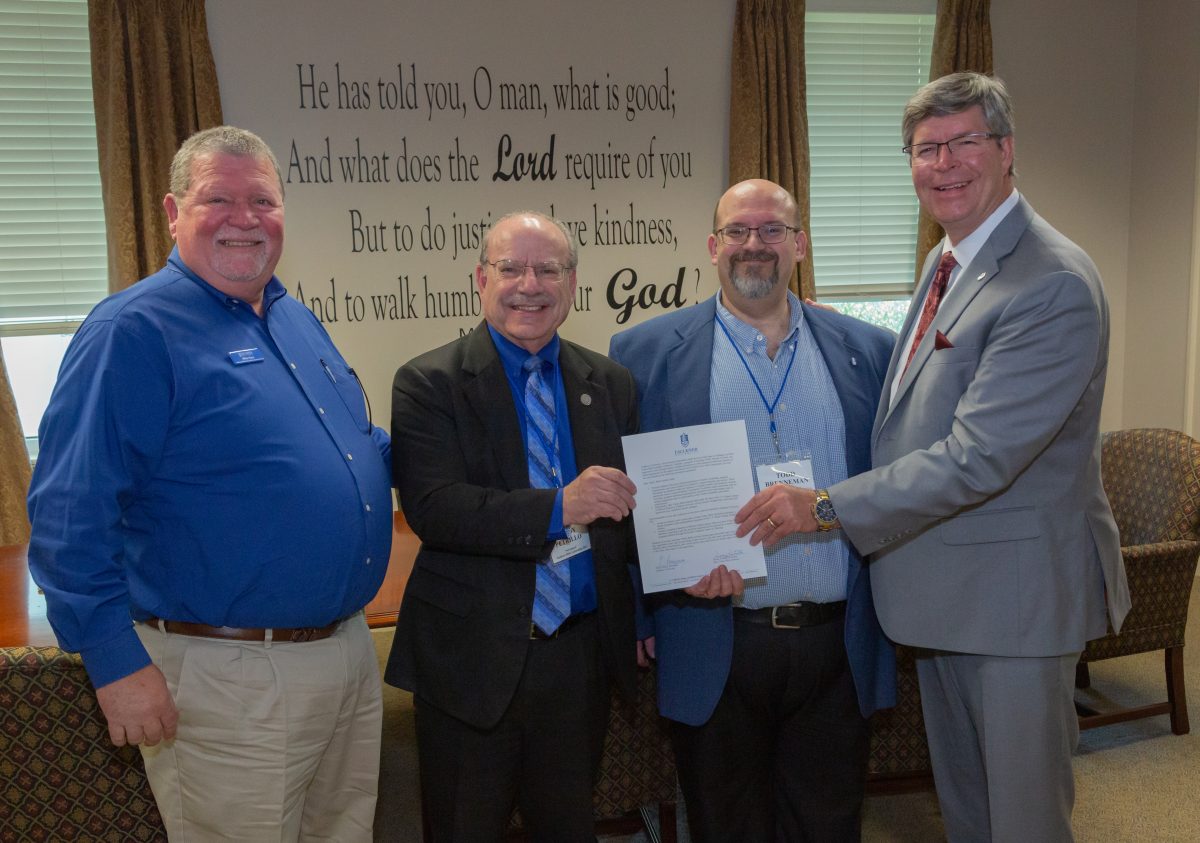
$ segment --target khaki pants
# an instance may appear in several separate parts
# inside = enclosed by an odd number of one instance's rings
[[[377,792],[382,716],[381,688],[374,646],[361,613],[344,622],[329,639],[300,643],[236,642],[172,634],[139,624],[136,631],[162,673],[181,713],[175,740],[142,749],[149,781],[172,843],[231,839],[243,843],[289,843],[293,841],[371,842]]]

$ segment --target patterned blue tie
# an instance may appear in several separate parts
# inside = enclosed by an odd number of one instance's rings
[[[554,394],[542,374],[551,365],[535,355],[525,360],[523,367],[528,374],[525,391],[527,460],[530,484],[533,488],[559,488],[560,463],[558,457]],[[570,575],[569,562],[554,564],[547,558],[536,566],[536,585],[533,608],[533,622],[544,634],[551,635],[570,614]]]

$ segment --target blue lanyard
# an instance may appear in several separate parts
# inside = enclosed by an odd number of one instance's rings
[[[731,345],[737,354],[756,389],[769,416],[769,427],[778,454],[781,460],[785,457],[780,446],[775,417],[775,411],[778,405],[798,352],[798,341],[793,341],[792,346],[793,353],[786,370],[782,381],[773,401],[768,401],[764,392],[747,361],[727,327],[726,327],[718,314],[714,319],[725,334]]]

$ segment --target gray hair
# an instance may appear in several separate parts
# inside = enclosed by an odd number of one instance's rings
[[[176,153],[171,163],[169,191],[177,197],[183,196],[190,187],[193,164],[198,155],[223,154],[264,159],[270,162],[278,179],[281,195],[284,191],[283,181],[278,161],[269,147],[259,136],[247,130],[232,126],[224,125],[200,131],[187,138]]]
[[[958,72],[941,77],[920,88],[907,103],[902,117],[902,137],[905,146],[912,144],[917,124],[930,117],[941,117],[959,113],[975,106],[980,107],[989,133],[1001,138],[1013,135],[1015,127],[1011,97],[1003,80],[974,72]],[[1015,159],[1008,175],[1016,176]]]
[[[480,265],[486,265],[488,261],[488,250],[491,235],[496,226],[507,220],[520,217],[534,217],[545,221],[556,227],[564,237],[569,249],[568,268],[575,269],[578,265],[578,244],[568,226],[560,220],[539,211],[527,210],[520,210],[507,213],[491,223],[482,240],[479,258]]]

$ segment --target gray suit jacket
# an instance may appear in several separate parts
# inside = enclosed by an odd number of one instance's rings
[[[1023,199],[1000,224],[947,296],[889,404],[887,387],[873,429],[872,471],[849,478],[829,490],[843,528],[860,552],[872,554],[872,588],[879,620],[888,636],[899,643],[951,651],[1004,656],[1052,656],[1081,650],[1087,641],[1120,626],[1130,604],[1117,530],[1101,485],[1099,454],[1099,417],[1107,365],[1108,313],[1098,271],[1083,251],[1047,224]],[[931,280],[940,249],[929,255],[905,328],[906,335]],[[890,385],[902,363],[898,343],[884,383]],[[953,346],[935,350],[935,331],[940,331]]]

